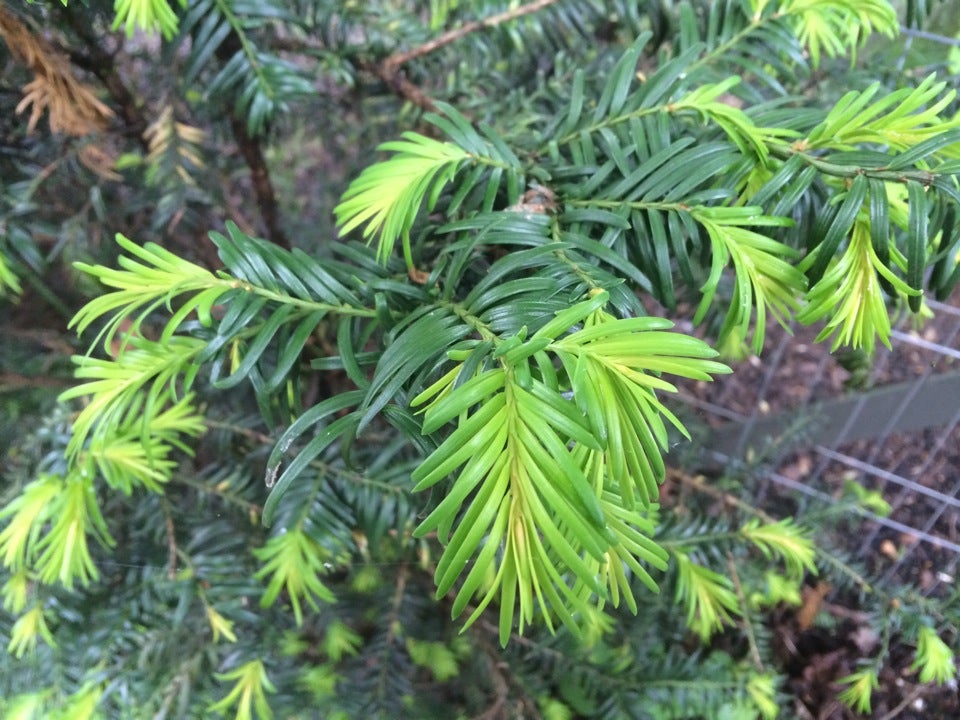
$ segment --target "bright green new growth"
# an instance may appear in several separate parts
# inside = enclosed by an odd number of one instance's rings
[[[265,694],[276,692],[276,688],[271,682],[262,661],[252,660],[229,672],[216,674],[217,679],[224,682],[234,680],[236,681],[229,693],[222,699],[206,708],[208,713],[228,711],[236,705],[235,716],[236,720],[251,720],[255,717],[265,720],[269,720],[273,715]],[[252,713],[255,708],[256,716]]]
[[[176,13],[167,0],[116,0],[114,7],[116,15],[113,27],[114,31],[122,26],[128,36],[132,36],[137,29],[149,33],[160,31],[165,39],[169,40],[177,34],[178,28],[178,19]],[[187,5],[186,0],[179,0],[179,4],[183,7]]]
[[[20,282],[9,266],[5,258],[0,253],[0,299],[6,294],[8,290],[15,294],[19,294],[22,290]]]
[[[872,692],[880,687],[876,668],[868,667],[839,679],[837,682],[848,685],[837,697],[858,713],[870,713]]]
[[[773,523],[753,518],[736,530],[692,534],[688,537],[668,543],[667,547],[677,566],[676,589],[675,597],[678,604],[686,608],[686,624],[705,642],[728,626],[734,625],[736,620],[748,617],[756,605],[779,602],[795,596],[799,605],[799,588],[807,574],[816,575],[818,571],[814,562],[815,546],[808,533],[789,519]],[[774,587],[769,588],[768,595],[776,595],[775,599],[759,597],[746,598],[728,576],[710,568],[705,554],[706,550],[723,546],[728,544],[739,545],[747,544],[758,550],[767,558],[784,563],[784,570],[767,574],[774,579]]]
[[[391,257],[395,239],[402,238],[405,257],[412,267],[409,233],[415,217],[408,209],[425,206],[428,211],[433,209],[441,192],[456,173],[460,165],[471,156],[451,143],[441,143],[408,131],[404,136],[406,140],[382,144],[378,149],[395,153],[388,161],[368,166],[345,193],[335,212],[344,233],[364,224],[363,237],[368,238],[378,232],[382,239],[378,247],[378,257],[383,263]]]
[[[258,598],[263,614],[287,604],[297,629],[336,599],[328,573],[342,560],[370,571],[368,538],[354,528],[368,521],[331,506],[331,485],[375,497],[373,525],[395,545],[390,567],[420,563],[466,628],[495,612],[501,644],[533,625],[566,626],[588,646],[613,625],[607,606],[640,614],[662,584],[671,589],[689,630],[704,642],[767,604],[798,599],[802,578],[818,571],[811,537],[791,521],[751,521],[706,532],[673,528],[658,503],[668,447],[688,430],[666,405],[674,377],[703,381],[728,371],[711,342],[735,355],[745,341],[760,354],[767,321],[825,323],[819,339],[869,351],[890,339],[890,304],[904,303],[919,313],[924,292],[949,293],[960,278],[955,237],[960,118],[945,116],[956,96],[932,76],[883,96],[879,84],[845,94],[830,110],[785,93],[824,59],[857,51],[871,32],[895,33],[897,16],[883,0],[755,0],[709,6],[705,24],[682,2],[677,37],[659,48],[658,67],[646,72],[652,33],[644,33],[596,72],[558,67],[563,92],[547,88],[520,129],[476,122],[442,101],[425,117],[442,139],[408,131],[379,147],[388,157],[365,167],[334,210],[341,234],[356,233],[375,250],[344,240],[321,259],[249,237],[232,224],[211,236],[225,268],[216,274],[157,245],[117,237],[120,269],[77,264],[110,290],[86,304],[70,324],[80,333],[97,329],[90,354],[74,359],[79,384],[60,396],[78,404],[60,473],[42,473],[0,512],[0,561],[12,575],[2,589],[5,608],[18,614],[8,650],[18,656],[55,641],[41,600],[52,586],[93,587],[101,580],[89,540],[108,552],[115,542],[99,501],[143,495],[165,499],[179,460],[214,423],[205,414],[206,401],[233,387],[251,388],[274,446],[265,462],[266,502],[240,500],[263,544],[237,551],[259,564],[242,609],[232,617],[193,574],[189,548],[170,552],[186,566],[177,580],[202,600],[205,634],[242,646],[247,597]],[[212,34],[234,32],[241,45],[214,81],[243,86],[235,107],[256,135],[284,108],[284,99],[313,87],[249,41],[257,26],[284,13],[273,5],[246,18],[235,4],[216,0],[191,6],[190,22]],[[239,650],[219,680],[235,683],[208,711],[269,718],[273,686],[261,660],[245,660]],[[327,659],[303,675],[314,694],[337,695],[336,662],[362,651],[366,639],[335,619],[319,644]],[[919,679],[944,683],[956,674],[951,651],[933,628],[914,628]],[[177,17],[165,0],[128,1],[117,3],[117,26],[177,33]],[[442,643],[408,637],[396,644],[438,679],[457,677],[461,657]],[[772,719],[778,710],[772,676],[755,669],[738,684],[738,712]],[[766,596],[742,594],[733,563],[734,552],[780,563]],[[873,666],[844,678],[843,701],[867,712],[878,671]],[[303,377],[334,370],[339,391],[304,408]],[[685,304],[706,340],[655,316],[641,297],[651,297],[670,313]],[[102,692],[98,683],[64,701],[92,711]],[[0,258],[0,286],[18,290],[17,278]],[[351,579],[354,590],[376,588],[376,572]],[[712,562],[719,550],[728,550],[729,568]],[[403,628],[392,620],[387,636],[395,641]],[[190,81],[200,76],[201,63],[185,68]],[[395,510],[413,494],[414,512]],[[545,703],[559,717],[568,707]],[[393,259],[399,239],[404,263]]]
[[[76,581],[85,586],[99,577],[99,572],[92,559],[88,545],[88,535],[104,546],[112,546],[114,542],[102,516],[94,494],[92,479],[75,470],[65,478],[54,475],[42,476],[26,487],[23,493],[0,512],[0,517],[11,517],[10,522],[0,535],[0,551],[4,565],[14,572],[28,568],[41,582],[49,584],[58,583],[71,589]],[[5,593],[12,589],[5,586]]]
[[[809,51],[815,69],[819,65],[822,52],[829,57],[838,57],[849,51],[855,59],[855,53],[866,41],[869,35],[875,32],[893,37],[898,31],[898,20],[894,8],[884,0],[788,0],[781,4],[778,10],[794,20],[798,38]],[[767,6],[774,5],[768,0],[750,0],[758,14]]]
[[[927,624],[920,628],[917,638],[917,646],[915,660],[910,666],[911,670],[920,670],[919,675],[920,681],[925,683],[934,682],[941,684],[954,680],[957,674],[953,651],[938,635],[934,629]]]
[[[801,322],[810,323],[823,318],[830,318],[816,340],[821,341],[835,334],[832,350],[845,346],[873,351],[876,338],[888,347],[891,329],[890,318],[879,279],[884,278],[903,297],[918,295],[916,291],[895,275],[879,260],[871,238],[871,223],[864,212],[854,223],[849,243],[841,256],[833,261],[830,268],[808,293],[809,304],[797,317]],[[817,256],[810,255],[811,261]]]
[[[663,476],[668,427],[685,430],[655,394],[674,390],[662,373],[704,380],[727,368],[709,359],[716,353],[694,338],[664,331],[669,325],[652,318],[619,319],[603,310],[611,296],[590,280],[590,296],[533,332],[498,338],[478,316],[469,322],[485,342],[412,400],[415,407],[426,403],[423,432],[429,434],[456,420],[456,428],[413,474],[418,491],[458,473],[449,493],[418,527],[418,534],[436,531],[447,547],[437,568],[438,595],[447,594],[473,561],[456,594],[455,615],[476,596],[481,599],[468,624],[496,597],[500,600],[502,641],[508,638],[517,603],[520,628],[539,616],[550,625],[554,614],[571,627],[589,597],[617,604],[622,597],[637,610],[622,565],[653,589],[657,586],[641,563],[663,568],[665,554],[649,539],[653,528],[644,513],[653,508]],[[797,318],[804,322],[830,317],[823,337],[841,328],[835,343],[871,348],[875,337],[887,343],[889,321],[878,277],[907,297],[918,293],[885,264],[891,248],[875,249],[877,225],[899,215],[886,201],[887,172],[856,174],[822,243],[796,268],[797,250],[760,232],[794,225],[790,218],[766,213],[762,205],[691,204],[684,196],[720,180],[720,171],[735,158],[730,147],[679,141],[652,146],[645,119],[660,113],[717,127],[735,151],[758,162],[753,198],[769,199],[783,185],[811,182],[810,169],[824,171],[828,183],[846,175],[809,154],[820,149],[849,150],[858,143],[884,141],[916,162],[953,157],[956,144],[942,140],[954,126],[937,116],[951,99],[933,79],[870,104],[877,88],[849,95],[806,135],[760,127],[748,113],[717,100],[738,81],[685,87],[679,58],[634,91],[631,69],[646,38],[641,38],[624,57],[590,117],[583,115],[579,90],[546,155],[596,161],[600,169],[580,188],[562,186],[566,211],[542,227],[555,236],[563,223],[580,232],[648,230],[658,256],[669,247],[677,253],[681,274],[695,273],[693,257],[677,235],[703,233],[712,252],[695,321],[704,320],[731,265],[734,287],[720,337],[746,338],[754,325],[753,349],[760,352],[768,313],[783,324],[802,307],[806,270],[815,281]],[[247,258],[241,278],[214,275],[152,244],[140,248],[121,236],[119,244],[138,260],[121,257],[121,270],[82,266],[116,291],[91,302],[73,321],[81,332],[99,317],[111,318],[99,335],[114,360],[78,359],[78,376],[91,380],[62,396],[92,398],[75,423],[70,452],[77,466],[100,473],[111,486],[129,494],[133,478],[156,492],[170,473],[169,451],[203,430],[188,391],[200,365],[215,356],[206,343],[177,333],[194,313],[202,326],[212,326],[211,309],[217,302],[236,309],[221,322],[217,347],[230,353],[230,375],[218,384],[231,387],[250,373],[276,332],[293,324],[296,340],[266,384],[276,389],[317,322],[329,312],[371,317],[374,313],[338,280],[304,276],[302,267],[278,273]],[[386,264],[399,237],[408,268],[415,268],[411,235],[421,210],[433,210],[450,183],[458,183],[446,212],[453,213],[483,188],[479,210],[493,212],[505,176],[507,203],[517,203],[525,175],[550,173],[532,168],[486,126],[479,134],[453,107],[441,106],[442,114],[427,118],[454,141],[440,142],[411,132],[380,148],[393,156],[364,170],[335,211],[343,233],[362,226],[365,239],[378,238],[377,259]],[[812,6],[788,2],[779,12],[796,17],[815,57],[821,45],[830,55],[860,41],[858,31],[836,34],[852,8],[838,2],[819,15]],[[299,579],[282,559],[280,544],[299,537],[295,534],[275,537],[261,555],[273,577],[264,601],[269,605],[286,586],[300,620],[299,598],[327,595],[315,572]],[[294,465],[298,471],[352,427],[346,417],[332,424]],[[163,307],[173,313],[157,343],[138,336],[142,322]],[[602,249],[570,233],[572,244],[544,238],[544,248],[565,259],[570,250]],[[920,196],[911,190],[910,238],[924,236]],[[296,472],[287,467],[265,509],[268,521]],[[219,238],[228,267],[246,241],[231,227],[231,239]],[[283,447],[327,414],[318,408],[288,431]],[[412,376],[398,366],[371,387],[381,392]],[[876,8],[858,11],[863,33],[886,22]],[[368,396],[358,403],[362,427],[384,402]],[[278,309],[250,332],[239,328],[272,303]],[[670,299],[673,281],[660,275],[653,286]],[[681,586],[690,586],[694,576],[686,565]],[[292,261],[271,250],[279,269]],[[766,4],[756,4],[756,23],[765,16]],[[122,329],[125,336],[118,351],[111,347]],[[831,261],[848,232],[847,248]],[[717,612],[699,632],[716,625]]]
[[[621,593],[634,613],[638,608],[624,576],[624,564],[653,591],[657,586],[641,563],[664,569],[666,555],[651,539],[653,525],[639,508],[652,508],[665,472],[661,454],[669,446],[665,419],[684,433],[682,425],[657,399],[655,390],[670,392],[675,388],[660,377],[664,373],[704,380],[729,368],[710,359],[717,354],[697,338],[662,331],[672,324],[655,318],[616,319],[602,310],[609,296],[603,291],[561,313],[528,339],[522,335],[501,345],[489,356],[493,367],[456,385],[464,369],[464,362],[412,401],[415,406],[425,404],[424,433],[458,419],[456,428],[413,474],[417,490],[428,489],[460,469],[445,498],[415,531],[418,536],[434,531],[446,548],[437,565],[438,598],[450,591],[473,557],[473,565],[456,594],[452,612],[459,615],[476,593],[483,596],[467,623],[473,623],[492,600],[499,597],[501,643],[507,644],[517,605],[520,631],[538,614],[550,625],[554,614],[574,630],[592,595],[619,605]],[[610,583],[610,596],[598,577]]]
[[[42,639],[49,647],[56,647],[56,642],[45,618],[42,607],[35,606],[28,611],[22,614],[13,625],[10,634],[10,641],[7,646],[7,652],[19,659],[25,655],[36,650],[38,640]]]
[[[938,635],[936,629],[925,623],[930,620],[924,617],[916,631],[916,651],[913,663],[908,667],[911,672],[919,671],[918,676],[920,682],[942,684],[954,681],[957,674],[953,650]],[[837,681],[848,686],[839,695],[840,699],[856,711],[862,713],[869,713],[871,709],[873,691],[879,688],[879,662],[875,662]]]
[[[265,564],[257,574],[258,578],[271,577],[261,601],[263,607],[273,605],[282,589],[286,592],[292,604],[297,624],[302,624],[301,600],[305,600],[316,611],[318,607],[315,598],[332,603],[335,598],[318,578],[323,571],[323,554],[319,545],[300,529],[294,529],[275,536],[263,547],[254,551],[255,556]]]

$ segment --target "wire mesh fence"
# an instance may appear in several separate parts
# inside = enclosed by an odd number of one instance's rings
[[[814,343],[818,328],[793,327],[790,332],[771,327],[767,352],[742,363],[733,375],[714,383],[702,383],[682,388],[681,397],[710,428],[706,442],[710,457],[722,468],[751,467],[758,502],[784,505],[799,514],[822,511],[835,504],[849,482],[880,494],[890,507],[886,514],[858,505],[855,517],[842,518],[848,550],[885,579],[910,583],[927,594],[953,591],[960,562],[960,296],[948,303],[928,302],[935,316],[917,329],[906,316],[896,323],[889,349],[880,347],[872,362],[857,367],[846,355],[830,353],[829,343]]]

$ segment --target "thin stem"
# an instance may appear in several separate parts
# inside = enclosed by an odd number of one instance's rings
[[[74,381],[69,378],[63,377],[29,376],[17,373],[4,372],[0,372],[0,393],[9,392],[14,392],[28,388],[64,388],[73,386]]]
[[[735,690],[739,688],[739,683],[736,681],[710,681],[700,678],[687,680],[673,680],[665,679],[648,681],[640,680],[635,685],[647,688],[663,687],[668,688],[686,688],[697,689],[706,688],[724,690]]]
[[[249,132],[245,118],[232,107],[228,111],[232,134],[250,172],[251,181],[268,239],[278,246],[289,249],[291,245],[281,225],[276,197],[266,160],[259,139]],[[272,99],[272,87],[265,75],[254,46],[250,41],[229,3],[224,0],[214,0],[220,13],[224,16],[231,27],[231,33],[216,50],[216,56],[224,64],[228,63],[238,50],[243,52],[252,71],[256,77],[259,85]]]
[[[394,71],[402,65],[413,59],[424,56],[456,41],[478,30],[494,27],[525,15],[531,14],[552,5],[558,0],[535,0],[535,1],[480,20],[468,22],[460,27],[449,31],[436,38],[404,52],[396,53],[388,57],[383,63],[385,69]]]
[[[573,273],[591,290],[599,289],[603,289],[588,272],[584,271],[579,264],[569,258],[563,250],[558,250],[553,255],[569,266]]]
[[[255,294],[281,304],[291,306],[310,311],[320,310],[341,315],[372,318],[377,316],[377,311],[372,309],[327,303],[310,300],[306,300],[266,289],[243,280],[232,278],[220,281],[230,289],[236,289]]]
[[[776,518],[744,501],[733,494],[725,492],[707,484],[705,476],[699,475],[694,476],[672,468],[668,471],[668,478],[689,486],[695,490],[708,495],[722,501],[727,505],[732,506],[757,517],[769,524],[779,522]]]
[[[808,164],[826,174],[838,177],[851,178],[861,175],[891,182],[905,183],[909,181],[914,181],[919,183],[925,188],[932,186],[938,177],[937,173],[925,170],[890,170],[884,167],[869,168],[831,163],[789,145],[772,143],[768,146],[771,155],[784,159],[788,159],[794,155],[799,156]]]
[[[716,61],[755,30],[770,21],[779,18],[779,14],[762,18],[756,18],[746,27],[737,33],[728,40],[705,54],[687,68],[686,74],[690,75],[698,68]],[[581,132],[593,133],[601,129],[608,128],[629,120],[670,110],[672,103],[665,103],[654,107],[643,108],[621,115],[607,118],[591,126],[571,133],[559,140],[559,144],[568,144],[577,138]]]
[[[270,444],[275,440],[271,436],[253,429],[240,426],[233,423],[207,419],[204,421],[208,428],[213,428],[225,430],[244,437],[260,444]]]
[[[749,611],[747,600],[736,567],[733,554],[729,551],[726,553],[729,571],[741,609],[741,616],[743,627],[747,638],[751,659],[757,671],[763,673],[765,669],[761,657]]]
[[[120,114],[126,127],[137,139],[142,149],[149,152],[149,145],[143,133],[150,123],[143,111],[143,104],[134,94],[121,77],[116,59],[117,53],[111,53],[104,48],[104,38],[93,30],[93,26],[78,16],[73,6],[68,4],[62,10],[70,27],[80,38],[86,46],[86,56],[72,51],[71,59],[74,63],[94,74],[104,85],[119,107]]]
[[[571,270],[590,290],[603,289],[588,272],[582,269],[581,265],[570,258],[564,250],[558,249],[553,254],[557,258],[567,265]],[[552,238],[554,242],[560,243],[560,230],[559,223],[554,216],[552,224]]]
[[[224,489],[219,489],[219,484],[215,485],[210,485],[194,479],[185,473],[175,476],[172,480],[172,482],[190,487],[201,492],[216,496],[226,501],[241,506],[246,510],[262,514],[263,508],[261,505],[251,502],[241,497],[235,493],[229,492]],[[216,423],[208,421],[208,424],[212,425]]]
[[[900,34],[908,37],[917,38],[955,47],[960,47],[960,38],[952,37],[923,30],[916,28],[911,28],[901,24],[899,30]]]
[[[689,486],[698,491],[720,500],[726,504],[737,508],[770,524],[778,522],[776,518],[733,495],[708,485],[703,476],[691,476],[680,471],[670,469],[668,473],[670,478]],[[816,549],[818,557],[824,560],[850,579],[866,592],[874,592],[874,589],[862,575],[838,558],[827,552],[817,545]]]
[[[372,74],[386,84],[390,91],[402,99],[413,103],[425,111],[432,112],[437,109],[433,100],[425,91],[402,74],[397,66],[387,66],[386,59],[380,61],[372,60],[361,54],[352,52],[344,48],[338,48],[336,52],[341,53],[342,60],[353,64],[357,69]],[[269,42],[272,49],[303,54],[315,54],[329,51],[323,44],[310,39],[282,37],[284,38],[271,38]]]
[[[488,340],[497,345],[501,342],[500,338],[478,317],[470,313],[468,310],[458,303],[447,301],[439,301],[438,305],[450,309],[461,319],[467,324],[471,326],[484,340]]]
[[[573,132],[557,141],[561,144],[568,144],[577,138],[581,132],[593,133],[599,130],[617,125],[628,120],[671,110],[671,103],[664,103],[653,107],[643,108],[617,116],[609,117],[591,126]],[[742,39],[767,22],[772,17],[756,19],[749,25],[725,42],[705,54],[698,60],[689,65],[685,74],[689,75],[700,66],[714,62],[725,53],[738,44]]]
[[[509,670],[509,666],[502,660],[499,650],[490,642],[487,628],[480,629],[475,625],[473,634],[487,661],[490,671],[488,677],[493,687],[494,696],[493,701],[486,711],[477,716],[476,720],[495,720],[508,717],[505,706],[509,698],[509,684],[506,679],[506,674],[505,670]]]
[[[17,263],[17,268],[20,273],[20,278],[26,281],[33,289],[39,298],[62,317],[69,320],[74,316],[74,311],[70,309],[67,305],[29,264],[25,263]]]
[[[409,565],[405,560],[400,566],[396,580],[396,585],[389,613],[385,625],[387,629],[384,652],[385,656],[380,662],[377,695],[381,700],[387,697],[387,675],[389,668],[389,663],[386,655],[397,641],[397,627],[399,623],[399,617],[409,575]]]
[[[563,201],[566,207],[590,207],[605,208],[614,210],[625,207],[642,210],[655,210],[679,212],[686,212],[691,210],[691,206],[681,203],[637,201],[590,199],[572,199]]]
[[[727,531],[723,532],[705,533],[691,537],[672,540],[658,540],[658,544],[664,549],[671,550],[682,547],[717,543],[735,540],[742,539],[742,535],[736,531]]]
[[[740,43],[749,35],[763,25],[773,20],[780,19],[781,15],[779,13],[765,17],[754,17],[750,24],[734,35],[725,42],[719,45],[712,50],[706,53],[698,60],[692,63],[688,68],[687,73],[689,74],[699,67],[710,64],[714,62]]]
[[[540,10],[556,2],[558,0],[536,0],[536,1],[481,20],[469,22],[460,27],[442,34],[438,37],[409,50],[392,54],[379,63],[366,61],[361,61],[359,65],[381,79],[396,95],[409,101],[426,111],[433,112],[437,109],[433,99],[428,96],[425,91],[402,74],[399,69],[409,61],[429,54],[462,38],[475,31],[496,26],[517,18]]]
[[[912,690],[898,705],[880,718],[880,720],[892,720],[902,713],[902,712],[922,694],[925,689],[924,685],[917,685]]]
[[[849,578],[865,592],[870,593],[878,592],[864,577],[853,568],[839,558],[817,546],[816,548],[818,557],[830,564],[838,571]],[[882,592],[880,594],[885,597],[889,597],[888,593]]]
[[[277,246],[287,249],[291,248],[290,242],[282,228],[276,196],[260,141],[248,132],[245,119],[233,113],[230,117],[231,129],[241,154],[250,172],[251,183],[257,199],[257,204],[266,230],[267,238]]]
[[[177,558],[179,550],[176,540],[175,526],[169,501],[166,495],[161,495],[161,505],[165,519],[165,527],[167,539],[168,555],[168,562],[167,573],[168,579],[172,581],[176,578],[177,568]]]
[[[659,113],[667,110],[669,104],[664,104],[646,108],[642,108],[622,115],[608,117],[601,121],[593,125],[572,132],[556,141],[560,144],[566,145],[575,140],[584,132],[589,134],[594,133],[602,129],[609,128],[629,120]]]
[[[257,77],[258,82],[261,86],[269,89],[271,86],[264,74],[256,53],[256,49],[247,36],[230,3],[226,0],[214,0],[217,9],[223,16],[231,27],[231,32],[239,43],[250,65],[251,69]]]
[[[388,66],[384,63],[379,63],[361,60],[357,61],[359,67],[370,72],[386,84],[389,89],[397,96],[414,104],[426,112],[435,112],[437,108],[434,101],[425,91],[402,74],[396,66]]]

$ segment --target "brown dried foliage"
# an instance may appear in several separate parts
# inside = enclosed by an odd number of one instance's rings
[[[113,114],[110,108],[100,101],[91,89],[73,76],[68,63],[5,7],[0,4],[0,35],[14,57],[32,71],[35,78],[23,88],[23,98],[16,108],[18,114],[30,108],[28,131],[32,133],[44,113],[48,111],[51,132],[80,137],[104,130]]]

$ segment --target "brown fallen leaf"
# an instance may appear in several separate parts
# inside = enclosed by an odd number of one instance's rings
[[[813,587],[804,587],[801,594],[802,600],[802,604],[796,614],[798,628],[802,631],[806,630],[812,625],[815,618],[820,611],[824,599],[832,588],[828,583],[821,582]]]
[[[880,553],[892,560],[896,560],[899,554],[896,546],[890,539],[886,539],[881,542],[879,549]]]

